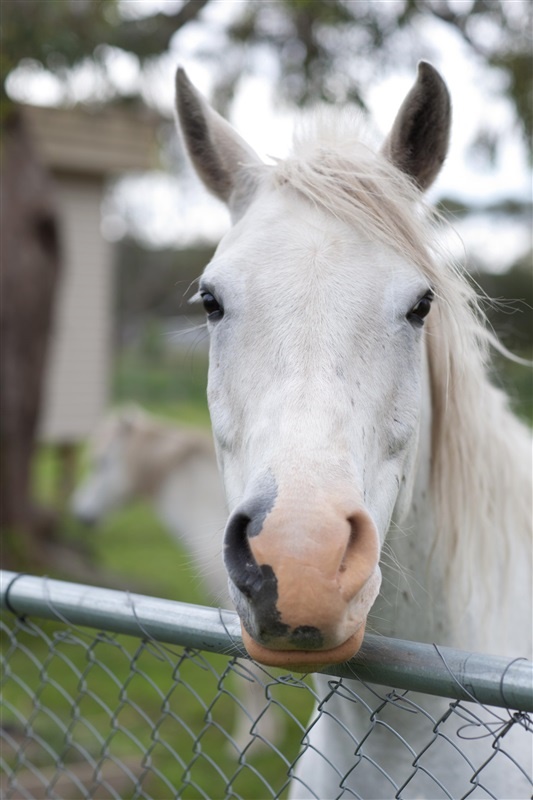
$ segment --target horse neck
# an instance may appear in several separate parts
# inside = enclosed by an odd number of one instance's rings
[[[189,453],[179,464],[171,465],[161,476],[156,490],[153,495],[153,503],[157,514],[166,527],[182,542],[193,557],[198,574],[205,577],[205,582],[213,600],[227,607],[229,600],[226,575],[222,557],[222,537],[227,515],[227,510],[221,482],[214,456],[202,451]]]
[[[489,382],[481,351],[467,347],[463,357],[450,365],[450,388],[446,393],[439,384],[446,373],[439,358],[436,338],[431,338],[434,349],[431,354],[434,416],[433,449],[437,467],[434,471],[433,491],[437,501],[439,529],[438,544],[444,564],[448,565],[446,588],[458,635],[467,646],[496,653],[519,656],[531,653],[532,583],[531,579],[532,551],[531,523],[532,491],[531,433],[510,410],[507,396]]]
[[[458,470],[458,460],[445,453],[439,468],[440,474],[435,475],[435,422],[428,380],[425,385],[417,464],[412,501],[406,517],[399,523],[393,523],[387,537],[382,558],[383,584],[371,621],[374,630],[385,635],[501,654],[531,657],[532,584],[531,579],[531,435],[508,409],[505,396],[485,379],[470,388],[470,398],[461,407],[455,397],[455,412],[451,410],[449,428],[445,431],[443,446],[453,451],[459,441],[471,435],[470,447],[462,453],[462,471]],[[436,480],[441,482],[445,502],[437,503]],[[446,514],[446,497],[449,506],[460,511],[455,516]],[[455,426],[459,415],[462,419],[462,428]],[[458,526],[454,535],[451,524]]]
[[[407,513],[400,520],[393,519],[383,547],[381,560],[382,582],[380,594],[371,612],[367,631],[392,637],[420,641],[437,641],[448,644],[452,634],[449,617],[445,605],[434,600],[443,597],[441,587],[444,580],[444,572],[432,557],[436,540],[435,513],[431,491],[431,435],[432,423],[429,372],[425,363],[423,371],[423,393],[415,472],[413,478],[411,499]]]

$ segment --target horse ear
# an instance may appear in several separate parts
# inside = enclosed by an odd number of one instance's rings
[[[249,203],[257,187],[258,175],[257,165],[263,165],[257,154],[217,112],[212,109],[193,85],[182,68],[178,68],[176,79],[176,105],[179,123],[189,155],[199,176],[209,190],[228,205],[233,217],[238,217]]]
[[[132,431],[146,420],[146,412],[139,406],[133,403],[124,406],[119,410],[117,415],[118,427],[121,434],[125,435],[129,435]]]
[[[383,146],[382,152],[398,168],[412,178],[421,190],[425,191],[435,179],[445,159],[448,149],[451,119],[451,105],[450,98],[446,85],[437,70],[427,62],[421,61],[418,66],[417,80],[406,97],[398,113],[390,133]]]

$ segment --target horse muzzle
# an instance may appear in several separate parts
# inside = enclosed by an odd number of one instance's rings
[[[261,663],[305,671],[344,661],[355,655],[362,643],[367,615],[379,591],[381,579],[379,567],[379,537],[371,517],[362,506],[346,499],[317,495],[305,498],[283,497],[256,498],[245,503],[233,513],[226,530],[224,555],[233,598],[241,619],[244,644],[250,656]]]

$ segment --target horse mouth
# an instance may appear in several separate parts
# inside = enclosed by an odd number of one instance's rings
[[[308,672],[324,670],[328,666],[344,662],[353,657],[359,650],[362,644],[365,630],[364,622],[356,632],[340,645],[326,650],[274,650],[261,645],[252,638],[241,623],[242,639],[247,652],[252,659],[266,666],[292,670],[298,672]]]

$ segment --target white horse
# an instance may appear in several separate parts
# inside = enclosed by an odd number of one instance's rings
[[[165,527],[190,553],[213,603],[224,608],[233,607],[228,592],[228,580],[221,556],[221,535],[227,519],[227,508],[211,437],[202,431],[164,422],[136,407],[110,413],[95,430],[90,442],[90,465],[88,473],[74,493],[71,503],[71,509],[75,517],[86,524],[95,524],[133,500],[142,498],[150,502]],[[266,705],[263,670],[254,665],[243,667],[241,671],[249,674],[247,678],[239,681],[239,700],[232,737],[239,751],[262,739],[275,741],[277,736],[275,716],[270,711],[261,715]],[[253,723],[261,716],[260,723],[253,728],[258,737],[250,733]]]
[[[531,455],[529,431],[510,413],[505,395],[489,383],[486,366],[491,339],[469,283],[439,244],[441,225],[423,205],[422,194],[437,176],[447,152],[451,116],[448,90],[435,68],[424,62],[384,144],[376,151],[355,111],[319,111],[303,126],[290,158],[267,165],[203,99],[180,68],[176,79],[179,127],[192,161],[206,187],[228,205],[233,223],[200,280],[198,297],[205,307],[210,338],[208,398],[216,446],[231,512],[224,536],[224,559],[248,654],[264,664],[308,671],[348,659],[358,651],[366,628],[384,635],[511,656],[531,656]],[[442,739],[426,753],[425,769],[413,769],[424,715],[390,705],[367,742],[368,710],[335,694],[306,735],[292,785],[292,797],[460,797],[473,791],[471,765],[455,765]],[[490,776],[492,793],[501,798],[525,797],[530,786],[527,775],[508,767]],[[529,736],[521,729],[512,731],[505,744],[520,748],[525,770],[531,762]],[[490,736],[460,746],[481,761],[492,752]],[[438,719],[448,704],[439,698],[424,698],[421,705]],[[328,677],[320,676],[317,684],[327,693]],[[404,740],[389,734],[396,724]]]

